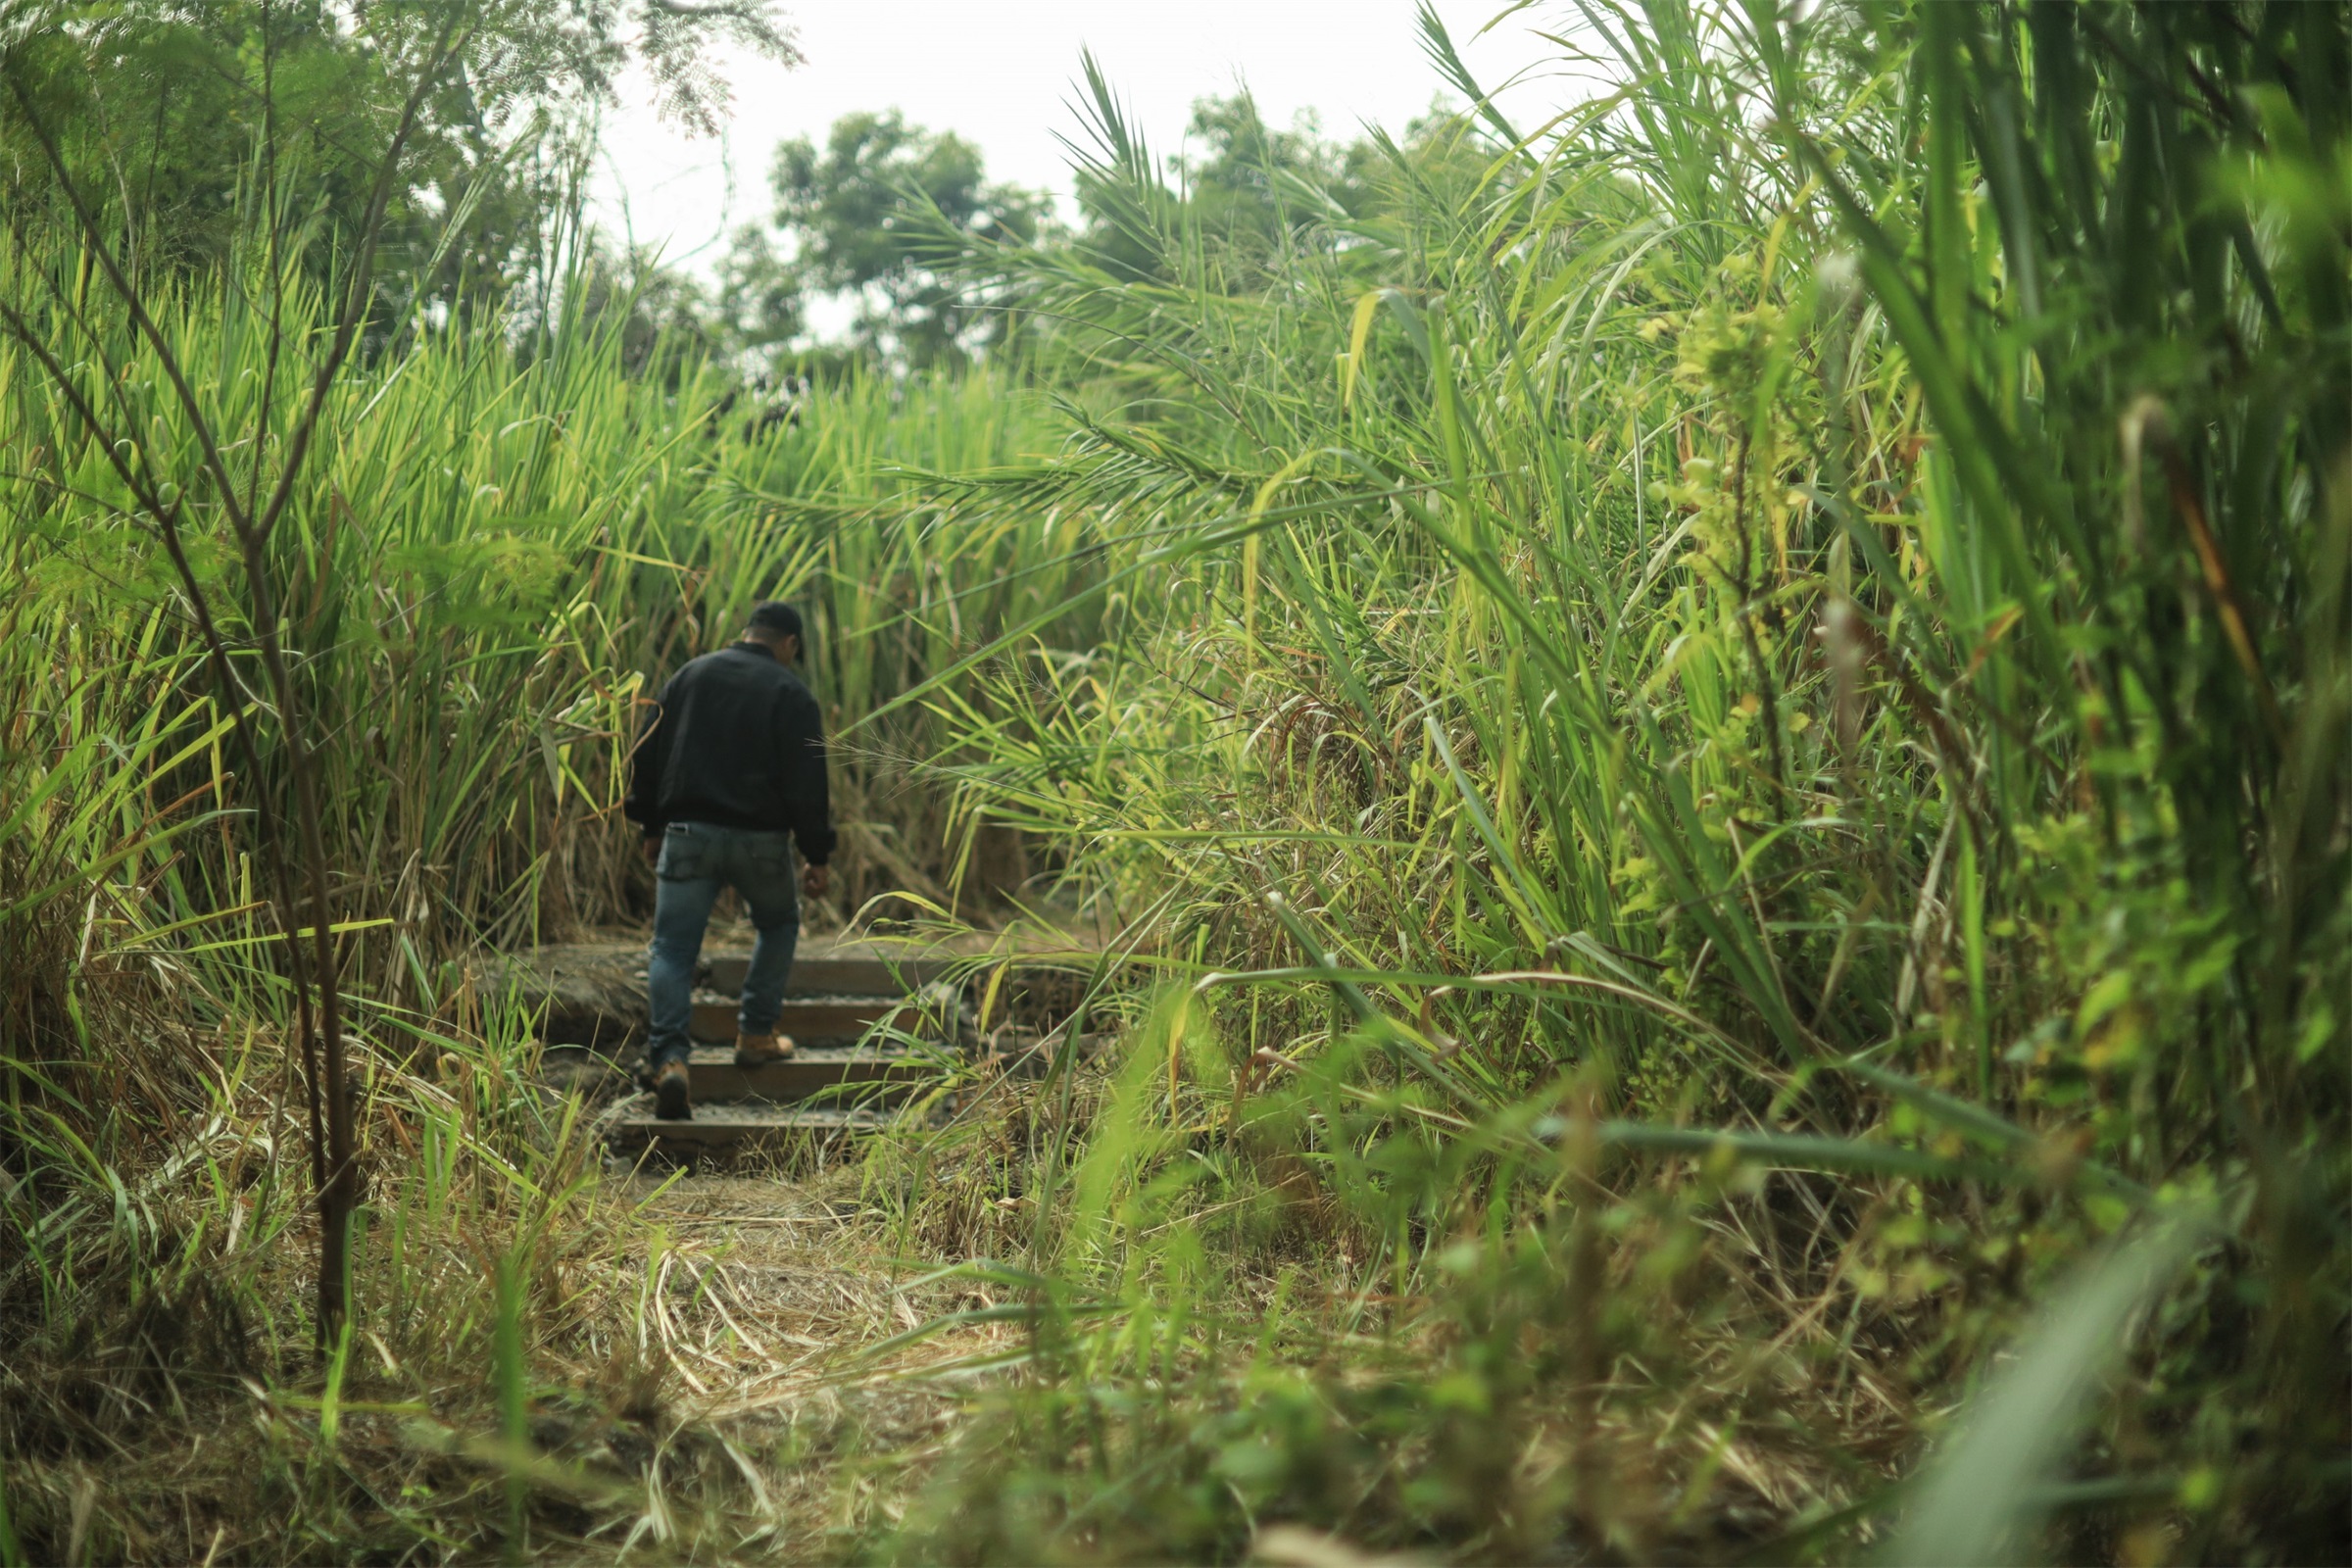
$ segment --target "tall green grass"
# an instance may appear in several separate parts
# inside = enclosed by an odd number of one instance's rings
[[[0,552],[15,591],[1,614],[0,984],[0,1313],[15,1338],[0,1442],[10,1521],[27,1552],[137,1558],[208,1549],[166,1519],[173,1490],[147,1461],[233,1417],[249,1384],[267,1414],[269,1458],[250,1476],[208,1466],[185,1487],[212,1499],[230,1554],[336,1557],[513,1538],[514,1509],[472,1510],[467,1488],[417,1481],[419,1455],[506,1466],[531,1494],[662,1513],[661,1496],[497,1438],[525,1377],[586,1450],[663,1380],[610,1343],[630,1269],[670,1267],[602,1184],[586,1110],[538,1087],[533,1018],[477,988],[481,955],[640,918],[651,892],[616,802],[648,697],[674,665],[730,638],[754,601],[786,596],[811,612],[812,677],[843,729],[950,658],[961,628],[1022,620],[1062,604],[1091,571],[1082,515],[1045,533],[970,530],[942,543],[936,514],[901,502],[920,472],[979,472],[1048,443],[1039,404],[999,380],[827,387],[779,425],[700,371],[667,388],[629,378],[615,335],[571,317],[521,350],[497,333],[435,337],[332,383],[316,446],[265,564],[316,753],[368,1195],[353,1266],[354,1317],[318,1375],[302,1353],[311,1325],[291,1291],[317,1227],[301,1203],[309,1135],[287,1101],[298,1051],[254,833],[257,807],[286,816],[284,735],[262,723],[259,776],[247,776],[176,581],[78,416],[19,344],[0,345],[7,460],[0,477]],[[837,760],[842,890],[815,923],[868,913],[998,909],[1019,882],[959,873],[975,843],[1001,842],[906,764],[944,752],[936,721],[918,711],[871,727]],[[48,319],[90,400],[143,434],[159,480],[195,488],[193,439],[147,347],[97,300],[64,299]],[[148,302],[217,431],[252,430],[269,336],[228,277]],[[191,555],[236,657],[251,646],[246,591],[224,539],[189,529]],[[97,1503],[76,1467],[110,1448],[131,1454]],[[498,1410],[452,1396],[504,1367]]]
[[[434,987],[359,1048],[364,1163],[375,1186],[353,1267],[361,1304],[318,1383],[306,1290],[316,1235],[285,981],[266,959],[277,950],[248,881],[237,903],[208,903],[193,867],[216,856],[242,869],[233,774],[220,762],[227,726],[189,694],[198,661],[168,612],[87,616],[28,592],[7,612],[4,659],[13,719],[0,764],[9,809],[0,890],[7,985],[0,997],[0,1311],[11,1333],[0,1432],[12,1556],[66,1561],[258,1555],[360,1555],[470,1529],[463,1504],[413,1493],[399,1446],[384,1443],[386,1411],[464,1431],[474,1415],[463,1397],[431,1402],[435,1382],[464,1381],[488,1349],[483,1282],[470,1251],[511,1239],[542,1273],[533,1311],[547,1353],[564,1344],[564,1296],[545,1288],[566,1259],[610,1246],[618,1215],[581,1185],[595,1155],[571,1105],[549,1107],[529,1079],[529,1017]],[[398,1505],[353,1507],[352,1476],[368,1470]]]
[[[777,420],[700,367],[639,381],[622,328],[587,314],[609,292],[575,270],[553,319],[371,320],[361,357],[306,259],[366,301],[365,268],[282,203],[275,128],[264,113],[236,248],[214,270],[173,267],[107,190],[67,192],[21,167],[0,268],[0,555],[10,571],[0,709],[0,1316],[17,1350],[0,1376],[0,1557],[213,1559],[526,1553],[622,1509],[662,1544],[700,1534],[667,1511],[662,1446],[643,1446],[695,1311],[665,1298],[680,1257],[603,1183],[588,1109],[540,1084],[532,1016],[480,985],[482,954],[638,918],[650,890],[616,802],[650,691],[675,664],[727,639],[759,598],[800,599],[834,725],[850,726],[945,659],[958,627],[1060,612],[1091,570],[1082,516],[1047,533],[1048,570],[1005,569],[1029,537],[972,532],[942,549],[908,476],[983,470],[1055,439],[1039,403],[1001,378],[831,386]],[[858,913],[999,909],[1027,874],[1002,834],[910,776],[904,758],[944,749],[927,714],[874,725],[836,769],[847,839],[832,924]],[[313,989],[298,966],[278,824],[308,821],[317,800],[321,894],[309,907],[338,984]],[[356,1122],[362,1201],[345,1256],[342,1130]],[[9,122],[46,147],[43,99],[18,91]],[[416,78],[429,86],[462,32],[454,12]],[[669,1489],[693,1497],[708,1466],[670,1456]],[[317,1250],[318,1309],[297,1305],[302,1255]],[[482,1468],[503,1472],[504,1508],[473,1506]],[[318,1075],[310,1008],[324,1008],[327,1072]],[[301,1203],[305,1163],[330,1235]]]
[[[1060,559],[1083,537],[1083,517],[1024,538],[1003,530],[941,542],[921,512],[892,505],[913,472],[976,472],[1048,441],[1034,404],[987,377],[937,387],[861,380],[811,398],[793,423],[760,429],[708,374],[668,391],[622,376],[612,336],[577,325],[526,363],[493,333],[438,339],[334,389],[318,464],[271,549],[306,689],[327,733],[322,789],[352,908],[396,922],[396,935],[364,939],[388,984],[456,942],[508,943],[618,916],[630,907],[611,818],[618,773],[652,689],[678,662],[724,641],[759,597],[804,598],[813,613],[812,671],[845,727],[949,658],[956,637],[1062,602],[1084,563],[1021,574],[1010,567],[1024,545]],[[29,581],[64,607],[112,610],[124,595],[170,604],[155,546],[129,517],[71,415],[19,359],[8,378],[19,469],[10,503]],[[898,761],[916,732],[904,726],[875,736],[876,758],[848,757],[851,893],[937,881],[938,810],[898,798]],[[207,390],[257,384],[262,341],[225,289],[175,301],[168,325],[183,359],[205,368]],[[160,448],[193,461],[154,367],[121,323],[104,348]],[[865,852],[887,855],[888,874],[866,871]]]
[[[1288,257],[1281,287],[1240,296],[1212,235],[1187,230],[1100,81],[1092,179],[1116,188],[1163,277],[1139,284],[1071,253],[1003,258],[1074,368],[1140,395],[998,504],[1083,502],[1187,543],[1135,561],[1163,615],[1068,706],[969,732],[999,755],[962,781],[998,810],[1085,846],[1185,987],[1046,1168],[969,1167],[1041,1214],[1021,1252],[1054,1280],[1038,1382],[973,1435],[903,1550],[1002,1558],[1239,1554],[1277,1523],[1470,1557],[1847,1552],[1911,1518],[1900,1555],[2311,1555],[2340,1544],[2348,1438],[2340,1405],[2345,1272],[2347,482],[2340,15],[2297,7],[1725,9],[1585,6],[1576,35],[1619,88],[1524,134],[1490,108],[1392,156],[1382,213]],[[2042,1299],[2056,1312],[1918,1494],[1898,1481]],[[1452,44],[1425,18],[1432,55],[1460,80]]]

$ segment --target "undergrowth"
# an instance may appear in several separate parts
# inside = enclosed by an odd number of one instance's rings
[[[1472,109],[1389,142],[1348,208],[1276,181],[1295,213],[1245,256],[1184,205],[1096,75],[1082,172],[1118,243],[964,248],[956,263],[1035,324],[1028,359],[961,378],[820,386],[788,420],[742,419],[714,370],[638,382],[584,318],[537,344],[453,332],[343,372],[268,570],[320,731],[368,1180],[347,1332],[318,1354],[302,1293],[316,1154],[251,837],[282,760],[242,777],[180,596],[59,381],[134,414],[160,473],[195,463],[143,339],[74,296],[74,246],[14,230],[5,506],[13,599],[0,610],[0,1024],[4,1038],[0,1548],[27,1560],[776,1555],[858,1560],[2340,1560],[2351,1487],[2345,1114],[2352,864],[2352,343],[2346,336],[2352,40],[2340,8],[2299,5],[1711,7],[1578,7],[1566,45],[1595,95],[1540,127],[1511,124],[1426,18],[1432,61]],[[527,1012],[476,984],[475,951],[642,914],[644,887],[610,808],[643,685],[772,593],[810,603],[815,682],[843,738],[848,916],[969,916],[987,896],[1082,906],[1102,956],[1058,959],[1051,1016],[1002,1025],[996,970],[972,964],[983,1029],[1013,1043],[824,1169],[658,1182],[602,1168],[593,1104],[540,1086]],[[201,275],[172,284],[169,329],[223,408],[261,383],[239,290]]]

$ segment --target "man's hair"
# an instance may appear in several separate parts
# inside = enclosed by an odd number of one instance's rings
[[[764,601],[754,607],[747,621],[749,629],[773,637],[791,636],[805,640],[801,614],[792,605],[779,601]]]

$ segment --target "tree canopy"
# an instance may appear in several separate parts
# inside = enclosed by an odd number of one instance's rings
[[[726,277],[748,341],[759,346],[797,331],[809,293],[848,295],[858,302],[852,336],[858,347],[920,367],[957,363],[1003,339],[1006,329],[1003,314],[985,292],[971,290],[952,270],[958,239],[1026,244],[1050,222],[1050,195],[987,177],[980,149],[958,134],[928,130],[891,110],[851,114],[835,122],[822,147],[804,137],[777,148],[770,176],[776,204],[771,227],[754,226],[739,237]]]
[[[206,4],[39,4],[11,8],[0,40],[8,90],[0,95],[0,194],[20,238],[41,222],[72,224],[74,200],[95,213],[140,268],[187,274],[227,263],[240,242],[265,231],[324,242],[285,247],[313,269],[326,269],[369,220],[382,179],[382,311],[431,303],[462,313],[505,307],[525,284],[545,285],[578,196],[597,109],[614,100],[619,74],[634,61],[651,77],[662,114],[695,131],[714,130],[729,90],[714,61],[725,43],[788,65],[801,59],[789,27],[768,0],[684,6],[665,0],[583,0],[558,7],[517,0],[417,0],[370,5],[314,0],[206,0]],[[387,146],[414,94],[416,104],[399,147]]]

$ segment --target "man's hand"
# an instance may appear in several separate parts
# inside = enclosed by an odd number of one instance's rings
[[[643,858],[649,867],[658,867],[662,839],[658,836],[649,836],[644,839],[642,845]]]
[[[812,899],[822,897],[829,887],[829,867],[821,864],[804,865],[801,877],[801,888],[805,895]]]

